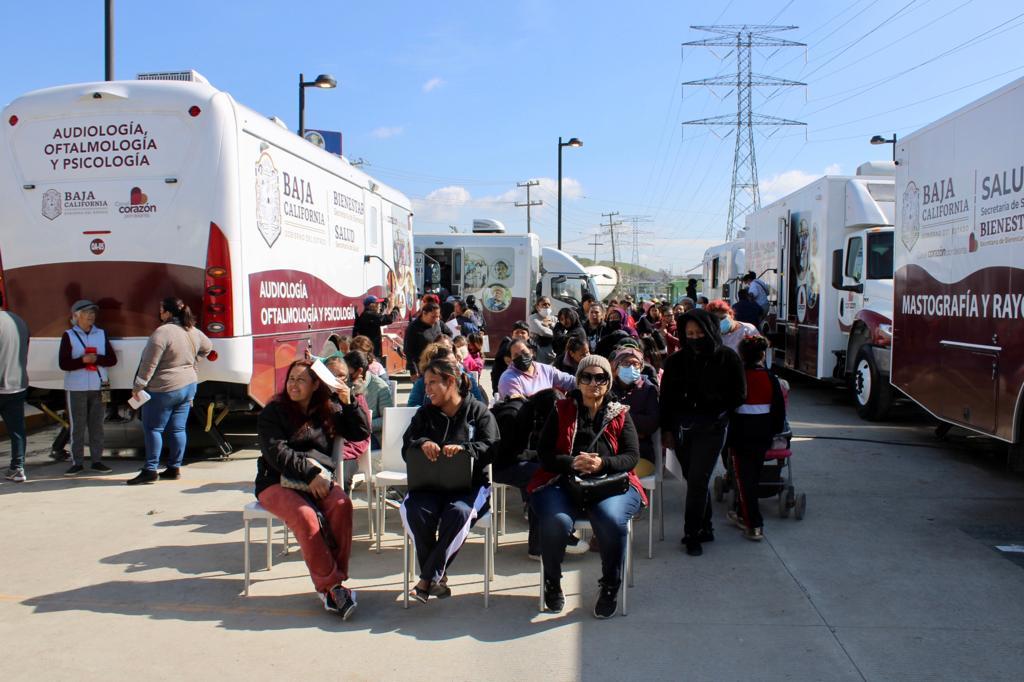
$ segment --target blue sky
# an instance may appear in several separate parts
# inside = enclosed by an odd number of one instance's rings
[[[343,130],[346,156],[367,160],[366,171],[414,199],[417,232],[447,231],[449,223],[466,229],[474,217],[501,218],[511,231],[525,231],[525,209],[511,205],[526,198],[515,182],[539,178],[532,225],[546,243],[554,244],[557,137],[580,136],[585,147],[564,150],[563,238],[567,251],[593,256],[592,238],[606,212],[643,216],[640,262],[680,274],[698,263],[705,248],[724,239],[734,139],[701,127],[681,128],[680,121],[735,112],[735,101],[727,92],[688,87],[681,98],[680,82],[734,72],[736,63],[726,50],[687,49],[683,60],[680,43],[705,38],[689,25],[773,23],[800,27],[779,36],[809,44],[806,48],[755,52],[754,71],[809,83],[806,89],[762,90],[755,98],[755,111],[808,122],[807,129],[760,130],[756,142],[763,204],[830,170],[852,173],[861,161],[887,158],[890,148],[867,145],[872,133],[904,135],[1024,74],[1024,5],[1004,0],[759,0],[654,2],[650,1],[400,2],[150,2],[120,0],[117,4],[117,77],[130,78],[140,71],[194,68],[248,106],[297,126],[297,74],[333,73],[341,87],[307,93],[306,126]],[[35,88],[103,78],[102,1],[12,3],[5,8],[6,32],[0,50],[8,71],[0,82],[0,104]],[[631,244],[625,232],[619,258],[630,259]],[[611,257],[607,234],[598,255]]]

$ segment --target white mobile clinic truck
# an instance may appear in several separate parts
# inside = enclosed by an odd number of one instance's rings
[[[746,265],[768,285],[770,308],[761,328],[774,347],[774,364],[817,379],[833,379],[851,383],[861,416],[879,419],[886,411],[892,398],[887,380],[892,323],[892,297],[894,190],[892,163],[867,163],[860,166],[855,176],[826,176],[748,215],[742,242]]]
[[[501,339],[509,335],[515,322],[527,320],[539,295],[551,298],[553,315],[563,308],[577,308],[584,293],[597,294],[592,275],[572,256],[553,248],[541,246],[537,234],[506,234],[504,225],[494,220],[475,220],[472,233],[417,234],[415,243],[417,283],[422,292],[443,292],[463,298],[473,295],[484,318],[490,348],[497,349]]]
[[[29,383],[37,389],[61,389],[63,376],[56,363],[59,340],[68,323],[70,304],[85,297],[100,305],[99,324],[110,334],[119,362],[110,373],[112,389],[130,389],[145,340],[156,326],[159,300],[177,295],[191,307],[220,357],[200,363],[200,386],[196,406],[220,447],[229,451],[213,425],[229,410],[247,410],[266,402],[283,387],[284,370],[310,346],[317,353],[335,337],[349,332],[363,296],[395,294],[403,311],[415,305],[410,204],[407,198],[284,128],[281,124],[245,107],[194,72],[142,75],[139,80],[75,84],[36,91],[18,98],[3,110],[0,128],[0,280],[6,306],[26,319],[31,333]]]
[[[722,299],[734,301],[739,287],[739,281],[745,273],[745,240],[741,238],[708,248],[704,254],[702,270],[704,287],[700,295],[708,297],[709,300]]]
[[[1024,251],[1024,138],[1020,117],[1024,109],[1024,79],[1017,80],[900,140],[897,147],[897,183],[895,309],[891,383],[940,420],[1009,442],[1012,465],[1024,464]]]

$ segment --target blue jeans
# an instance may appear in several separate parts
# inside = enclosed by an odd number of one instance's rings
[[[142,406],[142,419],[144,430],[146,457],[145,470],[156,472],[165,440],[169,451],[167,467],[181,467],[186,445],[186,425],[192,402],[196,393],[197,384],[191,384],[183,388],[168,392],[150,392],[152,398]]]
[[[24,468],[26,444],[25,409],[26,390],[11,394],[0,394],[0,416],[3,420],[11,442],[11,458],[10,469]]]
[[[602,564],[602,581],[610,585],[618,586],[622,578],[621,571],[625,552],[628,529],[628,521],[638,513],[642,504],[640,494],[632,485],[626,493],[609,497],[586,510],[575,506],[566,492],[557,483],[535,490],[530,496],[530,502],[538,518],[540,529],[541,554],[546,579],[561,580],[561,567],[568,539],[577,518],[589,518],[599,545]]]

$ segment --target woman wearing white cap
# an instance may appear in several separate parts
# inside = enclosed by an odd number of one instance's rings
[[[69,423],[72,464],[64,476],[75,476],[83,471],[84,449],[87,432],[90,449],[91,469],[96,472],[108,473],[112,470],[101,461],[104,444],[104,393],[109,391],[107,368],[116,365],[117,358],[104,331],[95,325],[99,306],[89,300],[79,300],[71,306],[72,327],[62,335],[58,353],[58,365],[65,372],[64,383]]]

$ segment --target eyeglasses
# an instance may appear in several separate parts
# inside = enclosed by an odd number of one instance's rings
[[[593,383],[597,385],[605,385],[609,382],[610,378],[608,374],[603,372],[598,373],[582,373],[579,378],[579,383],[582,385],[587,385]]]

